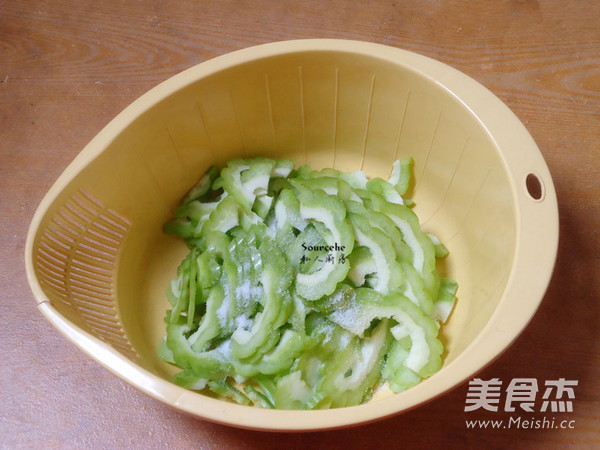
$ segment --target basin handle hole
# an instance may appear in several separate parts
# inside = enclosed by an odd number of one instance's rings
[[[528,195],[534,200],[538,201],[542,201],[544,197],[545,193],[544,185],[538,175],[533,173],[529,173],[526,177],[525,181],[525,185]]]

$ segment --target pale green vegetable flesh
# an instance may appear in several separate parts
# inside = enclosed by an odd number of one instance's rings
[[[442,364],[443,345],[438,337],[441,324],[448,319],[456,301],[457,282],[439,275],[435,262],[449,253],[437,237],[424,233],[406,195],[410,183],[411,159],[395,161],[390,179],[368,179],[363,172],[346,173],[331,169],[316,171],[305,165],[294,171],[293,161],[258,158],[231,160],[224,169],[210,168],[183,200],[165,231],[183,238],[191,249],[166,291],[172,308],[166,313],[166,335],[157,348],[160,358],[183,369],[174,378],[174,383],[242,404],[265,408],[294,409],[317,409],[353,406],[369,400],[377,386],[387,383],[394,393],[408,389],[438,371]]]

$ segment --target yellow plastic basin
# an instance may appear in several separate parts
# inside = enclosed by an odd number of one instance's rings
[[[127,382],[163,402],[203,418],[240,427],[274,430],[311,430],[345,426],[371,421],[407,410],[440,395],[473,376],[509,346],[532,318],[548,285],[556,256],[558,236],[557,202],[551,176],[536,145],[520,121],[498,98],[472,79],[440,62],[403,50],[370,43],[335,40],[302,40],[261,45],[215,58],[176,75],[142,96],[107,125],[81,152],[47,193],[33,219],[26,244],[26,265],[30,285],[42,313],[79,348]],[[366,171],[367,176],[389,177],[393,160],[412,155],[416,182],[413,199],[424,229],[438,235],[451,252],[442,269],[459,283],[457,307],[440,335],[447,349],[444,366],[438,373],[404,393],[381,396],[362,406],[319,411],[274,411],[241,406],[183,389],[169,382],[175,370],[156,356],[156,345],[165,332],[163,318],[168,305],[164,292],[186,250],[180,241],[161,232],[182,196],[211,164],[224,165],[230,158],[256,155],[287,158],[319,168]]]

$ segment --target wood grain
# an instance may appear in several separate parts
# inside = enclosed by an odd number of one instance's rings
[[[600,444],[600,246],[598,228],[600,221],[600,3],[595,1],[522,0],[498,1],[307,0],[303,2],[255,0],[149,1],[0,0],[0,229],[0,265],[2,289],[0,300],[0,446],[7,448],[126,448],[342,448],[396,447],[507,448],[597,448]],[[25,277],[23,255],[28,224],[44,193],[85,144],[122,109],[153,86],[184,69],[218,55],[264,42],[313,37],[345,38],[378,42],[410,50],[441,60],[475,78],[502,99],[524,123],[540,147],[553,176],[559,200],[561,236],[556,270],[541,308],[525,332],[508,351],[481,373],[480,378],[578,379],[574,412],[561,416],[576,421],[573,430],[468,430],[464,408],[467,384],[418,409],[387,420],[353,429],[312,434],[269,434],[231,429],[194,419],[137,392],[78,351],[45,321],[37,310]],[[508,420],[508,413],[477,417]]]

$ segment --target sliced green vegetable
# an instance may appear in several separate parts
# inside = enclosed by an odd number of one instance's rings
[[[223,288],[218,285],[211,288],[206,303],[206,312],[200,321],[197,329],[189,336],[188,341],[192,349],[197,352],[201,352],[205,350],[209,343],[220,334],[222,329],[219,322],[218,311],[222,304],[225,296]]]
[[[394,186],[399,194],[403,196],[408,192],[410,184],[411,178],[411,174],[413,162],[413,158],[405,158],[407,159],[398,160],[393,163],[393,169],[389,179],[389,183]]]
[[[386,201],[391,203],[403,205],[404,203],[402,197],[394,187],[388,182],[380,178],[374,178],[368,182],[366,186],[368,191],[382,196]]]
[[[394,392],[405,391],[441,368],[443,347],[439,338],[439,324],[447,321],[456,301],[457,283],[438,274],[435,261],[449,252],[435,235],[424,233],[406,195],[410,184],[411,158],[395,162],[390,179],[369,178],[361,171],[347,173],[332,169],[312,170],[307,164],[295,170],[293,161],[259,158],[231,160],[224,169],[210,168],[175,211],[175,217],[163,229],[184,239],[190,250],[167,287],[166,296],[172,308],[165,316],[166,334],[157,347],[162,360],[182,368],[173,381],[184,388],[207,392],[242,405],[284,409],[319,409],[352,406],[368,401],[377,385],[387,383]]]
[[[437,298],[433,304],[432,318],[442,323],[446,322],[452,311],[456,300],[456,293],[458,286],[456,282],[448,278],[442,277]]]
[[[227,398],[234,401],[239,404],[244,405],[251,405],[252,403],[249,398],[244,395],[240,390],[223,380],[219,380],[215,381],[211,381],[207,383],[210,390],[216,394],[221,397]]]
[[[263,408],[270,409],[274,408],[274,406],[270,400],[261,392],[252,386],[250,385],[245,385],[243,390],[247,397],[252,401],[253,405],[259,407]]]
[[[443,258],[447,256],[449,252],[448,250],[440,240],[437,236],[431,233],[427,233],[434,245],[436,258]]]
[[[331,399],[330,407],[337,407],[350,406],[362,403],[370,395],[372,387],[380,380],[384,356],[387,350],[391,338],[388,333],[388,321],[384,319],[373,330],[371,335],[362,339],[354,337],[347,347],[337,354],[334,364],[329,364],[322,380],[318,385],[318,391],[323,393]]]
[[[386,294],[398,288],[402,281],[402,273],[396,263],[396,254],[391,240],[382,230],[370,226],[368,219],[361,215],[350,213],[349,219],[354,228],[356,242],[361,246],[368,249],[372,257],[373,264],[375,265],[375,271],[370,274],[374,276],[371,280],[371,287],[376,291],[382,294]]]
[[[208,380],[197,376],[193,374],[186,370],[185,370],[176,374],[173,379],[174,383],[178,385],[187,389],[201,391],[206,387]]]
[[[200,378],[207,379],[219,379],[232,374],[232,367],[229,360],[230,352],[228,340],[217,347],[203,352],[197,352],[193,350],[186,336],[192,331],[185,323],[171,323],[167,325],[167,345],[173,354],[173,359],[178,366]],[[178,321],[183,321],[183,318]]]
[[[215,166],[211,166],[207,171],[201,178],[197,184],[192,188],[184,198],[182,202],[184,205],[196,200],[206,200],[211,191],[211,187],[213,183],[219,175],[219,169]]]
[[[354,233],[352,227],[346,220],[346,209],[340,200],[329,196],[323,192],[313,191],[299,184],[295,184],[300,204],[300,215],[302,219],[315,223],[316,222],[322,224],[327,233],[322,233],[323,238],[331,249],[334,258],[333,263],[324,265],[319,271],[310,274],[298,273],[296,277],[296,290],[300,296],[309,300],[315,300],[332,293],[335,289],[337,283],[345,279],[349,270],[349,265],[346,259],[340,260],[341,255],[348,254],[352,251],[354,244]]]

